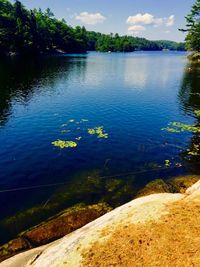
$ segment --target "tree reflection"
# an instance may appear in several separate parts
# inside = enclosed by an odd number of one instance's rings
[[[4,125],[8,120],[13,111],[11,110],[15,102],[24,104],[28,103],[33,96],[34,95],[39,92],[46,88],[54,87],[54,86],[58,80],[63,78],[67,80],[69,75],[71,71],[71,66],[70,62],[71,58],[63,56],[50,56],[52,57],[34,58],[14,58],[6,59],[0,62],[0,125]],[[79,75],[83,75],[82,71],[85,70],[85,60],[81,60],[80,55],[79,57],[80,60],[76,60],[74,65],[78,70]],[[75,58],[73,56],[73,61]]]
[[[181,105],[182,109],[188,114],[194,118],[195,118],[195,125],[199,127],[200,127],[200,116],[199,116],[194,112],[200,109],[200,64],[198,63],[190,63],[186,67],[181,87],[179,94],[179,98]],[[200,173],[200,133],[198,132],[197,132],[192,134],[191,140],[188,149],[181,154],[182,157],[190,171],[194,173]]]

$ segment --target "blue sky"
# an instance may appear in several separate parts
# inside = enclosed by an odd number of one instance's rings
[[[57,18],[64,18],[67,22],[69,24],[73,26],[78,25],[84,25],[89,30],[99,31],[104,33],[117,32],[121,35],[127,34],[137,36],[144,37],[151,40],[164,39],[179,41],[184,41],[184,34],[178,31],[178,28],[183,28],[185,24],[184,16],[189,12],[195,0],[22,0],[22,3],[29,8],[33,8],[33,7],[45,9],[49,7],[53,12]]]

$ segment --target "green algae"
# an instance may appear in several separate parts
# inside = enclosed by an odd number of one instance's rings
[[[52,146],[53,145],[62,149],[65,148],[70,148],[68,147],[72,148],[77,147],[77,143],[73,141],[55,140],[57,141],[52,142]]]
[[[104,139],[108,138],[108,132],[107,134],[103,128],[103,126],[96,126],[98,127],[90,128],[88,129],[88,133],[91,135],[96,135],[98,139],[99,138],[106,138]]]

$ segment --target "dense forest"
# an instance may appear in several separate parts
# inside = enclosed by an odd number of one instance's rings
[[[176,50],[185,50],[185,43],[178,43],[170,41],[150,41],[144,38],[140,38],[129,36],[120,36],[117,34],[110,34],[108,35],[92,31],[88,31],[83,27],[78,26],[74,28],[68,25],[64,19],[60,20],[56,19],[49,8],[44,11],[37,9],[29,10],[24,7],[21,2],[17,0],[14,4],[6,0],[0,0],[0,55],[36,53],[53,53],[62,51],[66,53],[80,53],[88,51],[96,51],[105,52],[112,51],[129,52],[137,50],[161,50],[165,49]]]

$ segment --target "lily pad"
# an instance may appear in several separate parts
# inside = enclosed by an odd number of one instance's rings
[[[62,149],[65,148],[70,148],[68,147],[73,148],[77,146],[77,143],[73,141],[55,140],[57,141],[52,142],[52,146],[53,145]]]

